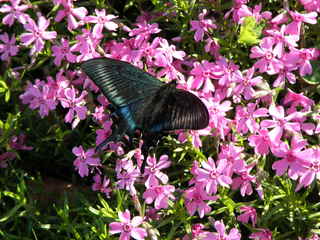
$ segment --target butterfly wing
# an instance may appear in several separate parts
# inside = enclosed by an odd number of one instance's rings
[[[191,93],[181,89],[177,89],[171,85],[167,84],[159,89],[154,96],[149,98],[149,102],[143,104],[145,107],[142,113],[140,126],[152,132],[158,132],[166,130],[187,129],[191,129],[195,130],[202,129],[208,126],[209,122],[209,114],[207,109],[203,102],[198,97]]]
[[[142,70],[126,62],[118,60],[106,58],[96,58],[83,62],[81,65],[82,70],[97,84],[103,93],[113,105],[117,108],[116,112],[118,112],[126,121],[130,131],[136,128],[140,128],[145,131],[154,132],[160,132],[164,130],[189,129],[201,129],[207,127],[209,120],[209,116],[207,108],[198,97],[191,93],[180,89],[176,89],[172,84],[165,84]]]
[[[163,83],[148,73],[126,62],[108,58],[96,58],[83,62],[81,65],[81,69],[93,80],[103,93],[114,106],[118,108],[132,104],[143,99],[148,96],[152,96],[165,83]]]

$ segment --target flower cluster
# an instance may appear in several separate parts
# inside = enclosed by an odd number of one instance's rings
[[[320,180],[320,146],[309,140],[320,133],[320,117],[314,95],[307,95],[299,86],[301,79],[313,73],[312,62],[320,58],[320,50],[305,43],[304,33],[319,21],[320,1],[300,0],[302,11],[286,9],[277,15],[269,11],[263,11],[262,3],[251,6],[248,0],[234,0],[232,8],[222,18],[240,27],[248,16],[263,26],[262,36],[258,44],[248,48],[247,56],[248,64],[243,64],[226,53],[224,42],[217,38],[215,33],[223,30],[212,16],[210,9],[203,9],[195,15],[189,23],[187,34],[171,39],[165,39],[166,24],[160,25],[156,21],[169,15],[176,16],[176,11],[155,14],[145,13],[138,17],[134,24],[128,25],[110,10],[84,7],[79,1],[67,0],[52,0],[57,9],[46,15],[41,13],[37,7],[19,0],[0,1],[0,17],[4,27],[0,34],[0,59],[16,73],[17,78],[26,79],[24,71],[33,71],[41,60],[56,69],[34,79],[30,79],[20,97],[22,103],[39,112],[41,119],[58,110],[65,123],[71,123],[72,130],[78,127],[81,120],[93,121],[102,128],[94,127],[96,139],[86,151],[87,145],[76,146],[71,150],[75,156],[74,167],[81,177],[93,177],[92,190],[104,193],[107,198],[111,198],[114,192],[121,190],[144,201],[153,220],[180,201],[190,216],[206,219],[225,191],[236,192],[243,198],[257,194],[263,200],[265,191],[262,178],[259,174],[265,166],[264,159],[268,160],[274,175],[291,179],[296,184],[295,191],[308,187],[316,180]],[[174,158],[168,152],[145,156],[141,155],[141,146],[128,152],[122,142],[110,142],[104,150],[115,153],[115,164],[101,160],[93,147],[103,142],[111,135],[115,122],[112,114],[105,111],[110,106],[108,100],[99,94],[96,105],[92,99],[99,90],[90,79],[74,67],[76,63],[102,56],[128,62],[167,82],[176,81],[177,87],[191,92],[201,99],[209,111],[209,126],[203,130],[179,131],[176,144],[186,144],[196,153],[200,147],[205,147],[206,140],[218,139],[219,146],[210,146],[210,155],[194,154],[186,158],[187,166],[193,166],[180,174],[181,183],[171,183],[165,172],[180,165],[169,160]],[[120,222],[109,223],[110,234],[121,233],[120,239],[144,239],[149,234],[144,226],[138,227],[149,217],[137,216],[131,219],[130,210],[118,214]],[[212,222],[217,232],[210,232],[208,225],[194,224],[191,233],[183,239],[241,239],[239,229],[232,228],[227,235],[223,220]],[[249,204],[238,207],[238,222],[251,224],[256,231],[250,235],[250,239],[272,239],[272,231],[259,225],[259,211]],[[33,150],[24,144],[24,139],[21,135],[10,140],[10,148],[16,150]],[[12,151],[0,151],[0,168],[6,167],[8,161],[16,157]],[[23,54],[29,52],[28,61],[23,67],[14,65]],[[104,175],[104,164],[114,169],[114,176]],[[141,172],[143,161],[147,161],[145,171]],[[189,152],[177,148],[173,155],[182,151]],[[16,27],[21,30],[8,31]],[[190,50],[186,46],[194,46]],[[185,46],[183,41],[189,41]]]
[[[88,94],[85,90],[81,92],[80,96],[76,97],[79,95],[79,91],[72,85],[70,85],[70,81],[66,75],[61,71],[56,74],[56,78],[54,80],[51,76],[47,77],[47,81],[36,79],[35,84],[29,83],[27,87],[25,92],[20,97],[20,98],[24,104],[28,104],[31,109],[39,109],[39,113],[42,118],[48,115],[50,111],[55,110],[59,102],[62,107],[68,109],[68,111],[64,118],[67,123],[72,123],[72,128],[75,128],[78,124],[80,120],[84,120],[87,116],[87,108],[85,105],[85,96]]]

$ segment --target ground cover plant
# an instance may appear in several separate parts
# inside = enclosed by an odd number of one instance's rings
[[[195,0],[108,0],[75,1],[69,0],[37,1],[18,0],[0,0],[0,238],[5,239],[243,239],[320,239],[320,204],[319,200],[320,158],[319,134],[320,130],[320,70],[319,66],[320,48],[320,0],[272,1],[237,0],[231,1]],[[79,62],[102,56],[126,61],[146,71],[166,83],[175,82],[177,87],[191,92],[200,98],[209,110],[209,127],[196,131],[176,131],[162,138],[145,159],[140,150],[142,143],[137,137],[131,147],[123,141],[111,143],[102,153],[95,152],[95,147],[111,135],[114,120],[108,101],[94,84],[79,68]],[[146,161],[145,172],[141,172],[142,161]]]

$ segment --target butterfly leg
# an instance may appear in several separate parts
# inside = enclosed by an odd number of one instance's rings
[[[125,142],[125,144],[130,150],[134,149],[139,145],[139,141],[141,137],[141,130],[137,129],[136,129],[127,132],[127,137],[126,135],[123,139]]]
[[[158,133],[150,133],[143,136],[143,143],[141,147],[141,151],[144,157],[144,160],[141,167],[141,173],[144,173],[144,170],[146,165],[146,161],[149,151],[150,147],[152,147],[156,145],[158,141],[162,138],[162,134]]]
[[[130,150],[134,149],[134,145],[133,136],[129,136],[131,135],[127,136],[124,136],[122,139],[127,149]]]

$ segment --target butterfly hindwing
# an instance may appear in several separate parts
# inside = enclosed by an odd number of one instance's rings
[[[126,62],[108,58],[96,58],[85,61],[81,65],[82,69],[97,85],[112,104],[117,107],[122,107],[143,99],[154,94],[164,83],[155,78],[151,75],[136,67]]]
[[[141,124],[143,128],[148,129],[153,132],[157,132],[169,130],[184,129],[191,129],[195,130],[202,129],[208,126],[209,120],[209,114],[207,109],[203,102],[198,97],[191,93],[181,89],[177,89],[171,85],[167,84],[159,89],[155,95],[146,100],[145,107],[143,110],[141,120]]]

